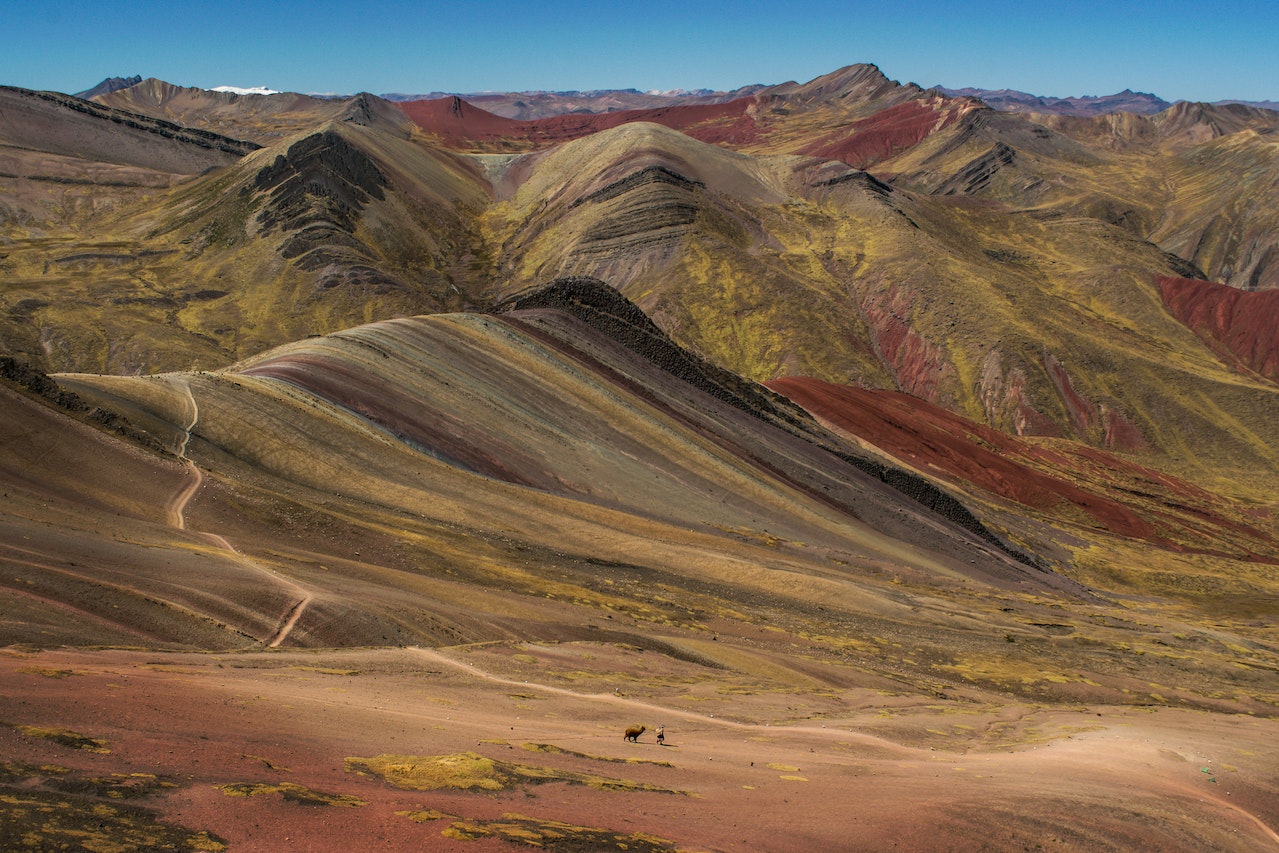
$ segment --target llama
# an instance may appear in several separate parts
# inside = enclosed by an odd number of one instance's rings
[[[624,737],[626,741],[637,742],[639,736],[647,729],[642,725],[637,727],[630,727],[626,729]]]

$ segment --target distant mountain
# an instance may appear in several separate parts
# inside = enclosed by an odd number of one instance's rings
[[[92,88],[75,94],[75,96],[84,99],[90,99],[96,96],[131,87],[141,82],[143,78],[138,75],[130,77],[114,77],[105,79]]]
[[[726,92],[705,89],[658,92],[644,92],[634,89],[615,89],[580,91],[534,91],[503,93],[487,92],[466,94],[438,92],[423,94],[390,93],[380,96],[394,102],[407,102],[457,97],[494,115],[517,120],[532,120],[576,113],[594,114],[640,109],[655,109],[681,105],[718,104],[754,94],[766,87],[762,85],[752,85]]]
[[[1127,112],[1142,115],[1153,115],[1166,109],[1172,104],[1152,94],[1127,90],[1110,95],[1097,96],[1063,97],[1040,96],[1009,89],[994,90],[973,88],[953,89],[937,86],[937,90],[952,97],[963,96],[978,98],[993,108],[1001,111],[1047,113],[1077,116],[1103,115],[1118,112]]]
[[[1279,101],[1270,100],[1258,101],[1230,100],[1224,100],[1222,101],[1212,102],[1216,105],[1227,105],[1236,104],[1260,109],[1264,109],[1274,111],[1279,111]]]

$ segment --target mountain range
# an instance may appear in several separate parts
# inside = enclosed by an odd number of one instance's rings
[[[1052,841],[1066,849],[1265,849],[1276,844],[1279,558],[1279,113],[1257,105],[1169,103],[1139,92],[1073,100],[898,84],[871,65],[852,65],[807,82],[691,93],[594,92],[416,96],[240,95],[119,77],[77,96],[0,86],[0,538],[3,668],[16,690],[0,701],[1,841],[135,838],[138,849],[277,846],[285,836],[328,849],[335,814],[345,843],[385,830],[392,846],[512,849],[531,838],[553,849],[937,849],[1012,849]],[[634,722],[669,725],[671,743],[649,758],[615,734]],[[868,804],[845,823],[828,818],[851,802]]]

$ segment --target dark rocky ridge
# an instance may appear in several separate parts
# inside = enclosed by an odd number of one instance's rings
[[[986,188],[992,179],[1002,168],[1013,164],[1017,156],[1015,150],[1001,142],[997,142],[989,151],[968,163],[964,168],[935,191],[940,195],[973,195]]]
[[[129,88],[142,82],[143,78],[139,74],[131,77],[115,77],[107,78],[92,88],[81,92],[75,93],[75,97],[87,100],[97,96]]]
[[[852,453],[847,445],[817,423],[806,411],[775,392],[714,365],[678,346],[640,309],[603,281],[587,277],[568,277],[507,300],[493,309],[498,314],[544,309],[566,313],[668,373],[733,408],[784,431],[850,465],[997,549],[1000,553],[1032,569],[1043,569],[1038,560],[1013,548],[990,531],[958,499],[925,478],[877,460]],[[827,488],[816,481],[804,482],[805,474],[773,469],[775,474],[786,476],[798,487],[824,499]],[[756,458],[756,463],[773,468],[765,458]]]
[[[261,147],[255,143],[231,138],[209,131],[183,126],[137,113],[111,108],[60,93],[31,91],[15,87],[0,86],[0,90],[22,98],[46,101],[63,108],[151,134],[208,149],[223,152],[239,157],[249,153]]]
[[[270,200],[257,217],[264,234],[279,231],[288,235],[279,248],[282,257],[296,262],[302,269],[315,270],[332,263],[356,261],[371,262],[374,254],[354,234],[362,210],[372,200],[384,200],[387,178],[369,157],[335,132],[327,131],[301,139],[256,174],[253,185],[256,190],[270,194]]]
[[[14,388],[51,406],[76,419],[111,433],[154,452],[167,453],[167,449],[146,431],[138,429],[120,414],[100,406],[91,405],[75,392],[65,389],[52,378],[21,360],[7,355],[0,355],[0,380],[8,383]]]

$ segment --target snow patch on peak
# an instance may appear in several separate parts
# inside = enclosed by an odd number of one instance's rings
[[[261,86],[247,88],[231,86],[217,86],[210,91],[229,93],[240,95],[267,95],[280,94],[280,91]]]

